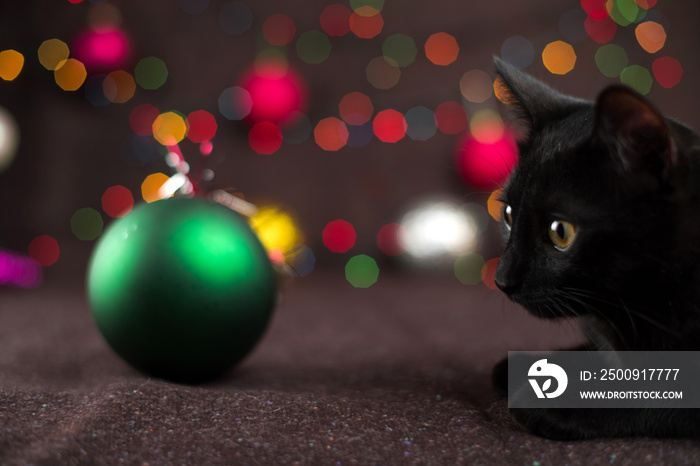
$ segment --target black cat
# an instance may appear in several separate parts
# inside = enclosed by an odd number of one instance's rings
[[[495,276],[497,286],[512,300],[537,317],[549,319],[577,316],[589,340],[585,349],[639,351],[700,351],[700,138],[689,128],[663,115],[641,95],[628,87],[615,85],[604,90],[594,103],[565,96],[496,58],[496,67],[505,101],[523,126],[524,134],[519,144],[520,161],[504,187],[502,226],[507,243]],[[512,414],[529,432],[555,439],[637,436],[676,437],[700,437],[700,409],[512,409]],[[494,382],[503,388],[507,367],[504,361],[494,369]]]

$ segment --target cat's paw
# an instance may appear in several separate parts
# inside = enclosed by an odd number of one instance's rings
[[[507,396],[508,382],[508,359],[504,358],[494,366],[491,377],[493,386],[495,391],[499,396],[503,397]]]

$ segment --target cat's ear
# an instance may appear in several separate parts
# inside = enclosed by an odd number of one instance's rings
[[[564,115],[571,111],[572,105],[581,104],[580,100],[561,94],[542,82],[524,73],[514,66],[507,63],[494,56],[494,61],[497,74],[496,88],[500,100],[506,104],[518,123],[519,128],[525,137],[534,129],[539,127],[548,121]]]
[[[622,172],[649,172],[661,179],[665,178],[676,163],[676,155],[672,137],[664,118],[643,96],[630,88],[618,84],[605,89],[598,98],[596,106],[596,123],[595,136],[608,148]]]

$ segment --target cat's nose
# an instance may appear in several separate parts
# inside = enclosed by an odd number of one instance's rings
[[[510,294],[515,291],[518,287],[517,283],[507,282],[505,282],[497,278],[494,280],[496,285],[502,292],[506,294]]]

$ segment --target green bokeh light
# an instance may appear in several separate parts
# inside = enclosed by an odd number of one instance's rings
[[[595,54],[595,60],[598,67],[602,74],[611,78],[620,76],[621,72],[626,68],[629,62],[628,56],[623,48],[614,44],[607,44],[600,47]]]
[[[385,0],[350,0],[350,4],[352,11],[362,7],[367,6],[371,7],[377,10],[377,11],[381,11],[384,5]]]
[[[639,21],[645,17],[647,11],[644,9],[639,7],[635,0],[608,0],[612,4],[609,10],[610,17],[619,25],[625,27],[631,24]]]
[[[397,63],[399,67],[405,67],[414,62],[417,52],[417,48],[413,39],[405,34],[398,33],[390,36],[385,40],[382,46],[382,51],[385,58],[391,58]]]
[[[620,79],[622,83],[631,87],[644,95],[650,91],[653,83],[653,79],[649,70],[639,65],[633,65],[623,69],[620,75]]]
[[[456,277],[462,284],[469,285],[474,285],[480,283],[482,280],[481,272],[485,263],[483,257],[476,253],[468,253],[458,257],[455,261],[454,266],[454,273]]]
[[[379,268],[375,260],[367,255],[362,254],[352,257],[347,263],[345,269],[346,280],[356,288],[367,288],[374,284],[378,280]]]
[[[302,33],[296,43],[297,53],[301,60],[310,64],[318,64],[323,62],[329,57],[331,50],[331,44],[327,35],[321,31],[315,30],[312,30]]]
[[[135,68],[134,75],[136,81],[143,89],[154,90],[159,88],[166,82],[168,75],[168,70],[164,61],[156,57],[147,57],[142,59],[141,59]]]
[[[103,226],[104,224],[100,213],[91,208],[83,208],[76,211],[71,218],[70,222],[72,233],[79,239],[85,241],[91,241],[98,237],[102,232]]]

